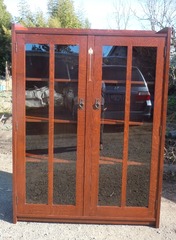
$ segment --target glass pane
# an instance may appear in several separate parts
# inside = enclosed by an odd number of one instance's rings
[[[121,188],[122,168],[122,163],[115,160],[116,159],[111,159],[113,160],[107,158],[107,159],[100,160],[99,173],[99,188],[98,205],[101,206],[120,206],[121,200]]]
[[[54,134],[54,194],[53,198],[54,204],[69,205],[76,205],[76,172],[77,150],[77,120],[78,98],[78,77],[79,49],[79,45],[55,45],[55,93],[54,97],[55,103],[54,115],[55,119]],[[60,101],[55,100],[60,97]]]
[[[26,44],[26,77],[29,78],[49,78],[49,45],[45,44]]]
[[[39,117],[48,117],[49,94],[49,46],[44,44],[26,44],[26,115],[28,116]]]
[[[54,139],[54,204],[58,204],[75,205],[76,199],[76,171],[77,149],[77,125],[75,124],[55,124]]]
[[[78,70],[79,52],[79,46],[77,45],[55,45],[55,77],[56,79],[74,80],[78,80]]]
[[[48,82],[44,81],[26,81],[26,103],[25,101],[26,107],[26,115],[28,118],[33,117],[48,118],[49,112],[49,86]]]
[[[78,95],[78,82],[71,82],[67,83],[60,82],[56,82],[55,85],[55,91],[54,95],[55,103],[55,112],[54,110],[55,119],[70,120],[76,121],[77,117],[78,101],[77,103]]]
[[[25,101],[26,109],[26,203],[39,203],[47,204],[48,200],[48,134],[49,96],[49,46],[44,44],[26,44],[26,103]]]
[[[48,195],[48,123],[37,123],[27,122],[26,125],[26,202],[29,203],[47,203],[48,199],[47,197]]]
[[[98,204],[101,205],[116,206],[120,206],[121,200],[122,169],[123,150],[124,132],[124,121],[125,101],[126,79],[127,48],[123,46],[122,47],[116,46],[104,46],[102,49],[103,64],[102,67],[102,88],[101,111],[100,141],[99,183],[99,191]]]
[[[133,62],[132,75],[131,94],[131,98],[130,119],[132,121],[143,122],[150,121],[152,114],[153,105],[154,97],[155,72],[156,62],[156,48],[142,47],[133,47]]]
[[[154,93],[155,83],[156,52],[156,48],[138,47],[133,47],[133,74],[136,78],[132,78],[131,91],[131,96],[130,119],[134,126],[130,126],[129,135],[128,169],[127,188],[127,206],[136,206],[147,207],[148,205],[150,178],[151,151],[152,147],[152,140],[153,118]]]
[[[26,203],[35,204],[47,204],[48,198],[48,166],[47,162],[37,163],[39,162],[27,162],[26,165]]]
[[[149,190],[150,178],[150,168],[151,158],[152,136],[152,123],[144,123],[143,125],[130,127],[129,136],[129,159],[128,164],[127,191],[127,206],[143,206],[147,207],[148,205]]]
[[[77,116],[78,98],[78,74],[79,50],[79,46],[77,45],[55,45],[55,91],[54,95],[55,101],[55,119],[72,120],[76,120]]]
[[[127,48],[123,46],[122,47],[114,46],[104,46],[102,50],[103,50],[103,55],[102,76],[102,95],[103,113],[103,117],[104,119],[119,120],[124,120],[124,111],[125,100],[126,78],[126,71],[127,57],[126,59],[127,53]]]

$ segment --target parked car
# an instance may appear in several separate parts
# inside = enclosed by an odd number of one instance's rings
[[[126,83],[126,65],[103,65],[102,70],[102,95],[101,104],[103,109],[102,114],[102,118],[107,119],[120,120],[124,120],[125,105]],[[142,121],[146,119],[149,119],[151,115],[152,105],[150,98],[150,93],[146,82],[144,77],[141,72],[137,67],[133,66],[132,69],[132,80],[131,89],[130,112],[130,121]],[[71,83],[64,91],[64,103],[65,107],[69,110],[74,118],[76,118],[77,109],[78,105],[77,98],[77,90],[76,86]]]

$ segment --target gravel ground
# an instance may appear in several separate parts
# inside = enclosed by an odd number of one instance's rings
[[[12,142],[11,133],[11,118],[9,118],[4,126],[0,121],[0,240],[20,239],[33,240],[47,239],[72,240],[105,240],[103,239],[112,240],[118,239],[119,240],[125,239],[132,240],[136,239],[145,240],[176,240],[176,224],[175,220],[176,212],[176,182],[169,179],[164,180],[163,187],[160,228],[158,229],[146,226],[108,225],[88,224],[70,224],[48,223],[22,222],[17,222],[17,224],[12,224],[12,159],[11,140]]]

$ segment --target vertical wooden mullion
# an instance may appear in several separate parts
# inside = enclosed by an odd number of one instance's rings
[[[92,149],[93,145],[92,139],[93,119],[93,111],[92,107],[94,99],[93,84],[94,86],[93,77],[93,68],[94,64],[93,63],[95,51],[94,46],[94,40],[95,42],[94,36],[88,36],[87,49],[87,56],[86,54],[87,60],[87,77],[86,90],[87,88],[86,97],[86,117],[85,121],[86,129],[85,150],[85,159],[84,180],[84,215],[89,215],[94,210],[96,206],[93,202],[93,200],[95,196],[94,191],[96,183],[95,184],[94,179],[92,175],[92,168],[95,159],[93,159]],[[89,53],[88,55],[88,50],[92,47],[93,51],[93,53],[91,57]],[[92,190],[93,185],[94,189]]]
[[[124,126],[124,136],[123,153],[122,172],[122,183],[121,202],[121,207],[125,207],[126,205],[126,198],[127,180],[127,171],[128,155],[128,151],[129,133],[129,129],[130,111],[130,105],[131,87],[131,81],[132,63],[132,46],[130,45],[128,45],[127,62],[126,82],[126,86],[125,103],[125,116],[124,121],[125,119]]]
[[[54,153],[53,155],[54,143],[54,45],[52,44],[50,44],[49,61],[49,128],[48,135],[49,133],[48,146],[48,204],[51,205],[53,204],[53,161]]]
[[[85,97],[86,85],[86,63],[87,43],[87,37],[81,37],[76,39],[75,40],[73,44],[77,44],[79,47],[79,55],[78,70],[79,68],[78,75],[78,83],[77,81],[78,87],[78,102],[81,98],[82,99],[84,103],[83,109],[78,109],[77,112],[77,142],[77,151],[76,170],[76,192],[75,190],[76,198],[76,214],[79,215],[83,215],[83,203],[84,195],[83,197],[84,191],[84,177],[85,151],[85,115],[86,101]]]

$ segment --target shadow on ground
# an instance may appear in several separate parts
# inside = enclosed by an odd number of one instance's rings
[[[12,175],[13,174],[9,173],[3,171],[0,171],[0,218],[1,220],[6,221],[12,223]]]
[[[176,181],[168,181],[164,180],[163,183],[162,197],[163,197],[169,200],[174,202],[175,204],[176,202]]]

